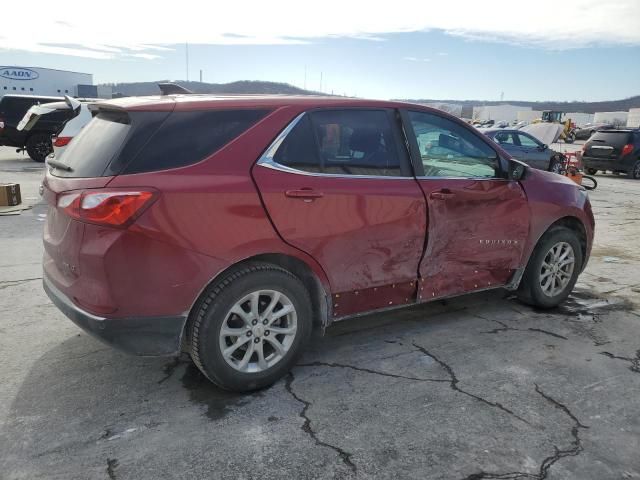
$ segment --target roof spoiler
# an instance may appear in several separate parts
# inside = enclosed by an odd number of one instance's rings
[[[177,94],[192,94],[195,93],[177,84],[168,82],[169,83],[159,83],[158,86],[160,88],[162,96]]]

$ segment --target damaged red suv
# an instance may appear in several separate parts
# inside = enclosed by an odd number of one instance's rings
[[[554,307],[567,297],[589,258],[595,222],[585,190],[560,175],[527,168],[465,123],[440,111],[413,104],[340,98],[268,96],[222,97],[171,94],[163,97],[118,99],[94,105],[94,117],[60,159],[50,161],[43,187],[49,210],[44,235],[44,288],[55,304],[76,324],[112,346],[137,355],[175,355],[184,350],[211,381],[226,389],[245,391],[269,385],[286,373],[304,349],[314,328],[367,312],[395,308],[492,288],[513,289],[523,301],[541,307]]]

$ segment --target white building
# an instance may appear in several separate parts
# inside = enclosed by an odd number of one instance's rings
[[[504,121],[512,122],[518,120],[518,112],[532,110],[531,107],[527,107],[505,104],[501,105],[489,106],[479,106],[473,107],[473,119],[483,121],[487,120]]]
[[[98,97],[98,88],[93,83],[93,78],[92,74],[36,67],[0,66],[0,98],[6,94],[38,95],[47,96],[59,96],[66,95],[84,97]],[[102,92],[106,97],[108,92]]]
[[[588,113],[576,112],[565,113],[564,119],[571,119],[572,123],[574,123],[577,127],[581,127],[588,123],[593,123],[594,119],[594,114]]]
[[[612,112],[596,112],[594,116],[593,123],[606,123],[619,124],[624,126],[627,122],[628,112],[622,111],[616,111]]]
[[[626,126],[630,128],[640,128],[640,108],[631,108],[628,113],[627,122]]]
[[[519,110],[517,113],[517,118],[516,118],[518,122],[528,122],[530,123],[537,119],[540,119],[542,115],[542,111],[534,110],[528,109],[530,110]]]

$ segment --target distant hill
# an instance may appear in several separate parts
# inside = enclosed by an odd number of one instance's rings
[[[627,111],[631,108],[640,108],[640,95],[620,100],[616,100],[596,102],[580,102],[576,101],[566,102],[557,102],[551,101],[533,102],[519,101],[515,100],[507,101],[453,100],[406,99],[402,101],[421,103],[449,103],[461,105],[465,111],[465,107],[470,108],[474,106],[491,106],[508,104],[510,105],[530,107],[534,110],[556,110],[566,112],[578,112],[589,113],[615,111]]]
[[[173,81],[176,83],[196,93],[215,94],[280,94],[303,95],[316,95],[320,93],[299,88],[289,84],[263,81],[248,81],[244,80],[223,84],[210,83],[191,81]],[[157,95],[160,93],[157,83],[169,82],[167,80],[157,80],[159,81],[128,83],[119,83],[105,84],[112,87],[114,96],[134,96]]]

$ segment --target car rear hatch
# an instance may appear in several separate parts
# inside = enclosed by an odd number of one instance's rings
[[[622,130],[609,130],[605,131],[597,131],[585,145],[584,150],[584,156],[600,160],[617,160],[620,156],[624,148],[631,140],[631,132]]]
[[[97,315],[113,311],[113,303],[107,288],[106,274],[102,264],[105,246],[111,237],[116,238],[122,230],[101,227],[75,218],[73,214],[74,202],[78,204],[89,194],[98,196],[110,182],[139,151],[171,112],[132,112],[109,105],[96,105],[92,119],[69,145],[61,159],[50,159],[46,162],[48,167],[43,184],[43,196],[49,206],[43,237],[45,250],[43,264],[46,277],[62,292],[86,310]],[[92,229],[91,239],[95,239],[96,229],[100,229],[100,234],[105,241],[99,246],[85,238],[86,229]]]

